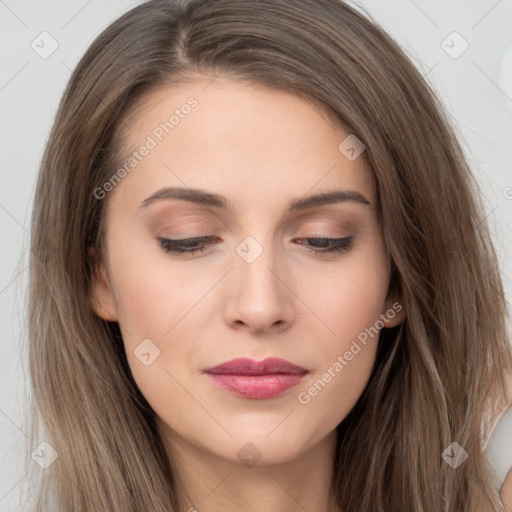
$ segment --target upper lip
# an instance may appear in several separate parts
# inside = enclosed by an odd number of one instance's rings
[[[203,372],[213,374],[248,375],[262,375],[285,374],[295,374],[299,375],[308,373],[308,370],[299,366],[295,365],[290,362],[280,358],[271,357],[258,361],[247,358],[238,358],[228,361],[216,366],[204,369]]]

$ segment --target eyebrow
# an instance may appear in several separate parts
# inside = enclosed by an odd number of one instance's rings
[[[225,209],[230,207],[230,203],[225,197],[199,189],[184,188],[178,187],[165,187],[158,190],[142,201],[139,207],[139,210],[147,207],[152,203],[158,200],[165,200],[178,199],[205,206]],[[370,201],[363,195],[358,192],[351,190],[336,189],[331,191],[316,194],[293,200],[288,205],[287,210],[291,212],[303,210],[318,206],[343,202],[355,202],[364,205],[371,205]]]

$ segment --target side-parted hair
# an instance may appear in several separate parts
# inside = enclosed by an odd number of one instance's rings
[[[35,195],[31,230],[29,312],[29,356],[33,414],[31,449],[45,439],[59,456],[41,475],[33,511],[77,511],[164,512],[182,510],[175,493],[180,480],[157,432],[153,412],[130,373],[118,323],[103,321],[91,308],[92,285],[97,265],[94,254],[103,254],[107,196],[101,201],[93,193],[119,169],[123,121],[149,92],[204,76],[226,76],[294,94],[312,102],[364,143],[366,158],[376,185],[379,218],[392,268],[390,290],[406,308],[407,316],[402,325],[381,331],[376,362],[369,383],[351,412],[339,426],[332,485],[340,508],[345,512],[503,512],[483,451],[482,424],[489,403],[500,393],[505,396],[512,369],[512,356],[506,330],[506,304],[497,261],[478,188],[442,103],[398,44],[369,17],[340,0],[152,0],[130,10],[102,32],[87,50],[73,73],[60,104],[42,162]],[[468,452],[468,459],[455,470],[440,455],[454,441]]]

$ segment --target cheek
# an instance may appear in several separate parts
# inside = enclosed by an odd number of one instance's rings
[[[387,293],[387,267],[384,253],[377,249],[368,256],[348,261],[336,267],[337,272],[322,280],[312,279],[305,283],[302,292],[318,315],[322,328],[322,335],[315,335],[315,370],[299,391],[298,402],[312,415],[325,417],[329,427],[334,428],[345,417],[355,404],[367,385],[375,360],[381,324],[379,323]]]
[[[356,336],[364,329],[377,321],[385,303],[388,285],[388,278],[386,260],[381,251],[376,250],[372,255],[363,255],[338,261],[333,264],[329,272],[310,274],[306,274],[299,280],[300,286],[298,293],[317,315],[319,325],[323,326],[321,339],[331,348],[343,348],[344,344]]]
[[[356,404],[368,383],[375,361],[380,331],[378,322],[382,304],[379,293],[375,294],[375,289],[369,285],[368,289],[361,288],[340,288],[351,293],[334,295],[331,302],[336,305],[324,309],[323,319],[333,332],[315,337],[314,370],[297,392],[296,401],[315,435],[319,437],[336,428]]]
[[[133,256],[128,260],[121,260],[117,272],[117,285],[119,322],[122,327],[123,342],[130,370],[138,388],[154,410],[163,413],[170,407],[174,410],[186,410],[194,405],[194,400],[183,389],[181,383],[186,383],[189,369],[187,365],[194,345],[191,331],[186,330],[188,315],[193,316],[193,307],[202,293],[182,276],[163,278],[160,269],[150,265],[139,265]]]
[[[132,243],[130,252],[119,250],[124,245],[119,243],[111,253],[112,280],[115,287],[119,323],[122,327],[123,342],[132,374],[141,392],[152,402],[162,400],[179,402],[182,406],[191,405],[182,403],[184,393],[178,383],[190,378],[189,373],[198,369],[192,367],[195,354],[201,351],[196,340],[200,339],[199,326],[206,321],[209,313],[206,309],[210,303],[205,295],[217,277],[198,273],[197,266],[172,261],[147,242]]]
[[[193,272],[193,266],[171,261],[156,247],[154,247],[147,242],[138,246],[134,243],[129,254],[118,251],[112,254],[112,261],[117,262],[113,270],[113,279],[115,283],[119,320],[128,332],[135,332],[142,336],[159,340],[169,337],[174,325],[185,317],[204,292],[205,280],[198,279],[197,272]]]

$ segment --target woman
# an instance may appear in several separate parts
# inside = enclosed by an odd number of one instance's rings
[[[499,271],[475,183],[439,100],[398,46],[377,25],[340,1],[228,0],[171,2],[152,0],[126,13],[95,40],[76,68],[59,108],[38,180],[32,224],[30,311],[30,355],[32,387],[45,438],[53,453],[36,510],[51,496],[58,510],[193,510],[424,511],[506,511],[492,483],[492,474],[483,450],[488,437],[483,430],[511,400],[512,357],[505,326],[506,308]]]

